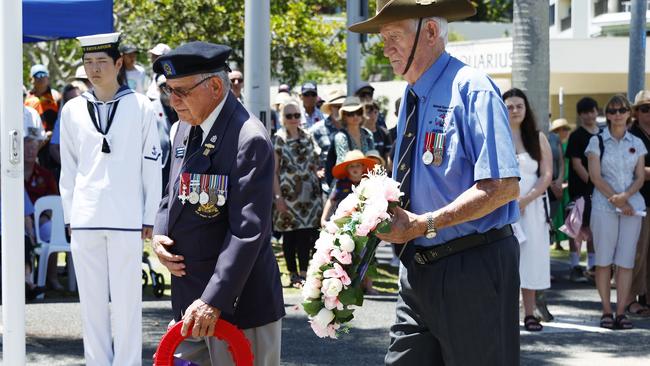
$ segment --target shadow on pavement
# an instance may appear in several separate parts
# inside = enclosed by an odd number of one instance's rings
[[[381,365],[388,345],[388,330],[383,328],[367,329],[352,328],[349,334],[344,334],[337,340],[318,338],[306,323],[306,318],[290,317],[285,317],[283,321],[282,358],[282,365],[302,365],[354,365],[358,366],[369,365]]]

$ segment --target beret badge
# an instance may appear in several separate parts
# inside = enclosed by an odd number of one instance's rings
[[[165,76],[167,77],[175,75],[175,71],[172,64],[170,60],[166,60],[162,62],[162,65]]]

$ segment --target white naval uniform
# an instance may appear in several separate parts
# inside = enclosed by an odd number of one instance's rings
[[[140,365],[142,357],[141,272],[142,243],[141,232],[143,227],[153,225],[161,195],[161,152],[155,118],[151,102],[144,96],[124,87],[116,94],[113,101],[104,103],[96,100],[93,94],[87,92],[66,103],[61,114],[61,171],[60,186],[65,222],[72,230],[71,246],[79,288],[83,326],[85,360],[88,365]],[[89,113],[88,102],[93,103],[97,109],[102,128],[105,132],[109,112],[115,100],[120,100],[112,124],[106,136],[111,152],[102,152],[103,135],[95,127]],[[109,309],[109,295],[112,303],[113,323]]]

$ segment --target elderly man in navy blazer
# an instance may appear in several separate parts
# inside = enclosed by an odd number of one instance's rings
[[[191,334],[207,350],[212,364],[233,364],[222,342],[206,335],[213,334],[216,321],[220,317],[243,329],[251,343],[256,365],[280,365],[281,318],[285,315],[279,269],[270,244],[273,175],[274,171],[273,149],[267,132],[261,122],[247,111],[230,91],[227,61],[231,49],[226,46],[202,42],[191,42],[182,45],[156,60],[153,71],[167,77],[167,86],[163,88],[181,121],[173,142],[173,156],[169,182],[158,213],[154,230],[153,247],[160,260],[172,273],[172,305],[175,321],[184,320],[182,335]]]

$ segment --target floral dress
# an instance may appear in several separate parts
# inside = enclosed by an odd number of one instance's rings
[[[299,135],[298,139],[289,139],[285,129],[280,129],[276,134],[274,140],[274,149],[279,158],[277,162],[281,195],[288,207],[288,212],[281,213],[274,208],[273,215],[274,230],[281,232],[320,227],[320,219],[322,211],[322,202],[319,178],[315,174],[320,162],[320,148],[310,133],[300,128],[298,130]]]

